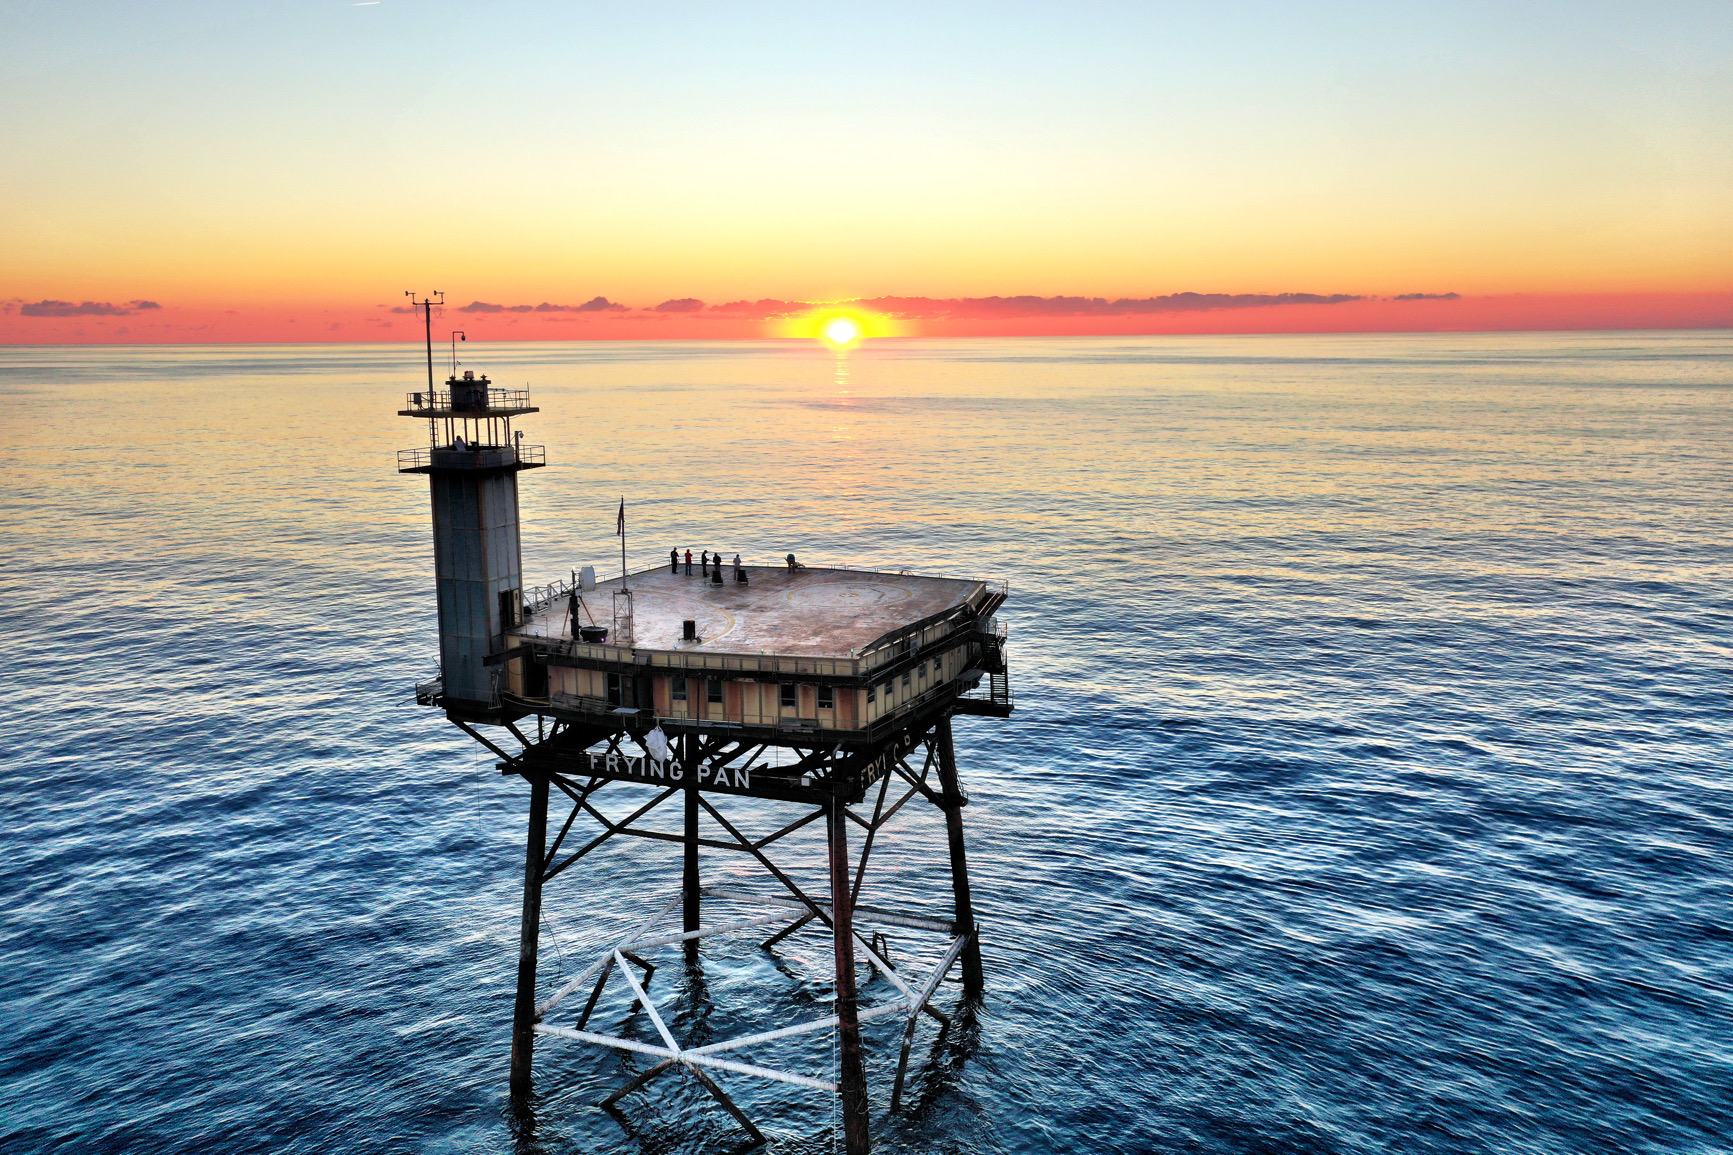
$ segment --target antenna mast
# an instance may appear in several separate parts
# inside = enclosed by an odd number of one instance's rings
[[[428,391],[430,399],[434,391],[434,381],[431,345],[431,308],[436,304],[443,306],[443,291],[435,291],[425,298],[417,300],[413,291],[406,291],[405,295],[410,298],[413,306],[419,308],[424,312],[427,356]]]

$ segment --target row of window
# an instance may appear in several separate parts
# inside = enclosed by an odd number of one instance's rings
[[[702,679],[705,683],[706,702],[710,704],[720,704],[724,702],[721,678],[707,678]],[[671,677],[671,699],[675,702],[689,702],[688,679],[680,676]],[[798,687],[793,684],[781,684],[780,689],[780,705],[785,708],[798,708]],[[835,709],[834,687],[820,685],[817,689],[817,709]]]

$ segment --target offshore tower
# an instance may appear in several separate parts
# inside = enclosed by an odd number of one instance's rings
[[[523,444],[510,419],[537,411],[525,390],[495,389],[486,377],[453,371],[441,391],[433,383],[430,300],[415,299],[428,325],[428,389],[408,394],[401,415],[428,421],[428,444],[399,453],[398,471],[429,476],[434,528],[442,674],[415,692],[496,757],[501,772],[525,780],[529,799],[510,1085],[515,1099],[528,1101],[536,1037],[574,1041],[639,1056],[650,1062],[601,1104],[608,1109],[670,1069],[692,1076],[755,1141],[763,1136],[717,1080],[723,1075],[771,1080],[840,1097],[848,1155],[869,1152],[872,1108],[862,1058],[861,1023],[892,1016],[903,1025],[889,1110],[900,1110],[917,1026],[924,1015],[952,1028],[933,998],[953,967],[959,969],[965,1007],[981,996],[985,982],[968,873],[952,719],[959,715],[1005,719],[1012,711],[1003,626],[994,617],[1008,593],[1001,583],[836,567],[704,565],[679,560],[598,583],[592,575],[530,588],[521,581],[517,473],[546,463],[542,447]],[[834,962],[834,1014],[696,1046],[677,1041],[650,993],[652,949],[679,945],[694,965],[704,938],[770,932],[760,945],[766,951],[809,926],[827,932]],[[537,959],[544,886],[606,842],[626,837],[681,846],[679,884],[633,932],[595,954],[589,968],[538,1000]],[[859,902],[878,834],[914,800],[930,803],[944,820],[951,891],[942,906],[894,909]],[[786,1040],[835,1034],[838,1060],[834,1079],[782,1069],[758,1060]],[[808,889],[775,859],[780,843],[810,828],[823,829],[828,878]],[[700,850],[752,859],[774,885],[769,891],[702,881]],[[894,964],[887,931],[933,937]],[[555,794],[571,807],[548,844],[549,803]],[[781,810],[768,832],[745,829],[768,809]],[[615,980],[615,1015],[622,1025],[603,1029]],[[652,825],[661,814],[678,814],[674,831]],[[864,832],[856,855],[850,853],[849,826]],[[872,968],[863,989],[856,963]],[[576,834],[580,818],[600,833]],[[638,1007],[655,1030],[644,1036]],[[726,912],[705,925],[707,908]]]
[[[428,445],[398,452],[398,472],[428,474],[430,483],[440,647],[441,695],[451,708],[480,719],[497,711],[488,657],[499,652],[504,633],[517,625],[523,604],[517,473],[546,465],[542,446],[525,446],[511,428],[512,418],[539,411],[529,404],[528,390],[495,389],[487,377],[467,371],[459,378],[455,364],[442,392],[434,389],[430,309],[440,301],[411,299],[423,310],[427,331],[428,389],[409,394],[400,415],[428,420]]]

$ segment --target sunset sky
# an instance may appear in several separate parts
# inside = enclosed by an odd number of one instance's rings
[[[1733,3],[1637,4],[459,5],[343,1],[271,4],[9,4],[1,44],[0,341],[369,340],[417,337],[401,292],[441,288],[474,331],[503,337],[774,335],[777,307],[862,298],[924,299],[900,312],[908,333],[1733,325]],[[1356,299],[1261,301],[1273,293]]]

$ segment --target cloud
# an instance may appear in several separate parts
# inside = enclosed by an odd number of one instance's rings
[[[22,304],[19,309],[20,315],[38,317],[116,316],[128,316],[141,311],[162,309],[159,303],[146,300],[134,300],[118,306],[107,302],[84,301],[78,304],[55,300],[43,300],[38,302]]]
[[[465,313],[530,313],[626,311],[627,307],[609,301],[606,297],[598,296],[580,305],[555,304],[545,301],[536,305],[521,304],[517,305],[505,305],[473,300],[469,305],[460,307],[457,311]]]
[[[1183,292],[1163,296],[1114,299],[1061,296],[1049,297],[1032,296],[938,299],[919,297],[882,297],[851,302],[868,309],[910,319],[976,319],[1137,315],[1305,305],[1330,305],[1365,299],[1359,295],[1298,293],[1262,294],[1229,294]]]
[[[1298,293],[1264,294],[1204,294],[1187,292],[1154,297],[1109,299],[1066,296],[1043,297],[1032,295],[973,298],[882,297],[828,302],[807,302],[770,299],[733,301],[710,307],[709,312],[735,317],[765,319],[795,315],[824,307],[852,306],[905,319],[988,319],[1135,315],[1303,305],[1330,305],[1366,299],[1358,295]],[[670,312],[682,302],[668,302],[657,309]]]
[[[784,316],[805,312],[814,307],[812,303],[784,301],[773,299],[762,299],[755,302],[742,300],[710,307],[709,311],[733,316],[762,319]]]
[[[516,305],[508,306],[479,301],[473,301],[468,305],[460,307],[457,311],[464,313],[500,313],[505,312],[524,313],[536,310],[537,306],[525,305]]]
[[[1183,292],[1140,298],[1018,295],[969,298],[943,298],[888,296],[840,301],[811,302],[776,299],[738,300],[707,307],[697,298],[672,298],[640,312],[660,314],[707,314],[743,319],[769,319],[799,315],[816,309],[852,306],[906,320],[977,320],[1147,315],[1298,306],[1326,306],[1377,298],[1341,293],[1211,293]],[[461,313],[630,313],[629,308],[599,295],[580,305],[550,303],[507,305],[476,300],[457,309]],[[1459,300],[1458,293],[1412,293],[1384,299],[1396,301]],[[411,306],[392,309],[398,313],[419,312]]]
[[[563,305],[544,302],[534,307],[534,312],[579,312],[627,311],[627,307],[610,301],[606,297],[598,296],[580,305]]]

